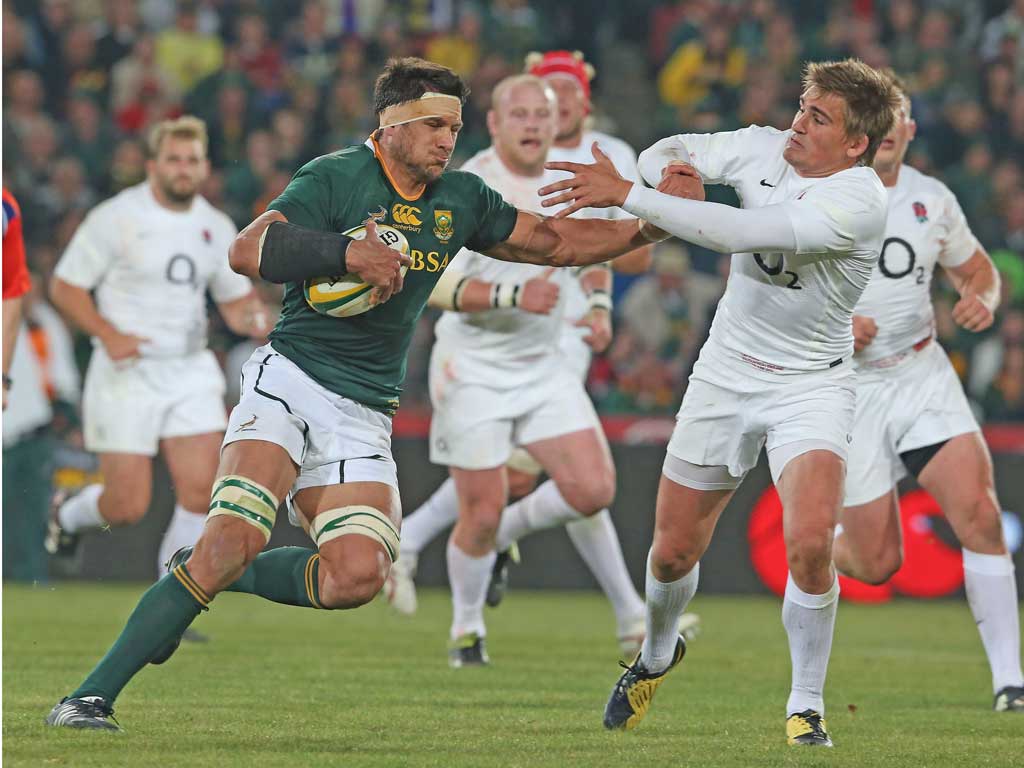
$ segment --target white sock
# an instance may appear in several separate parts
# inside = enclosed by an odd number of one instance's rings
[[[565,529],[575,547],[597,580],[613,607],[620,633],[629,629],[629,624],[645,612],[644,603],[635,588],[627,570],[617,533],[608,510],[604,510],[590,517],[566,523]]]
[[[447,561],[449,580],[451,585],[453,605],[453,621],[450,635],[452,640],[471,632],[476,632],[482,638],[486,633],[483,617],[483,610],[488,582],[497,553],[493,551],[482,557],[472,557],[461,550],[450,538],[447,547]]]
[[[672,582],[662,582],[656,579],[651,570],[651,555],[649,551],[646,566],[645,590],[646,594],[646,634],[641,651],[641,660],[648,671],[661,672],[671,663],[679,635],[678,627],[680,617],[696,592],[699,578],[699,563],[687,574]]]
[[[788,636],[792,667],[792,685],[786,708],[786,716],[809,709],[824,715],[823,690],[831,648],[839,593],[838,576],[826,593],[818,595],[805,593],[796,585],[790,573],[787,579],[782,612],[782,620]]]
[[[104,487],[100,484],[94,484],[88,486],[72,497],[66,500],[58,511],[58,519],[62,528],[69,533],[76,533],[83,530],[103,527],[106,523],[99,510],[98,502]]]
[[[453,525],[458,520],[458,498],[454,481],[449,477],[426,501],[403,521],[401,532],[400,553],[402,557],[417,555],[436,537],[447,528]]]
[[[993,691],[997,692],[1005,686],[1024,686],[1020,654],[1019,608],[1013,562],[1009,554],[996,555],[975,553],[964,548],[962,552],[967,599],[978,628],[992,672]]]
[[[189,511],[180,505],[176,505],[171,519],[165,532],[158,551],[157,573],[159,579],[166,572],[165,565],[171,556],[179,549],[185,546],[195,544],[201,535],[207,518],[207,514],[197,514]]]
[[[554,481],[548,480],[529,495],[505,508],[502,515],[496,538],[496,547],[499,552],[506,549],[513,543],[529,533],[554,527],[571,521],[580,519],[582,515],[564,500]]]

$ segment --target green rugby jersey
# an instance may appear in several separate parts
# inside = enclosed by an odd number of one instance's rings
[[[412,262],[404,278],[404,289],[385,303],[353,317],[332,317],[315,312],[306,302],[302,283],[286,284],[281,317],[270,335],[274,348],[328,390],[392,415],[396,411],[406,371],[407,350],[417,321],[440,275],[463,246],[479,252],[507,239],[516,224],[517,210],[474,174],[447,170],[416,199],[408,199],[398,192],[368,142],[320,157],[301,167],[282,194],[267,206],[284,214],[291,223],[319,231],[346,232],[363,225],[368,218],[402,231],[408,240]]]

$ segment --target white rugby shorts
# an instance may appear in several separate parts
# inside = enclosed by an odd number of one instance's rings
[[[970,408],[960,381],[945,352],[937,342],[933,341],[918,351],[910,351],[894,365],[887,367],[862,366],[858,368],[856,409],[847,469],[845,506],[855,506],[869,502],[889,492],[908,473],[899,455],[905,452],[943,442],[959,435],[979,431],[979,426]]]
[[[244,440],[263,440],[282,446],[299,469],[291,494],[306,488],[361,481],[386,483],[397,490],[397,470],[391,451],[391,418],[383,413],[328,390],[312,379],[292,362],[267,344],[257,349],[242,368],[240,401],[230,414],[223,445]]]
[[[753,376],[744,362],[732,359],[707,342],[689,380],[667,451],[671,456],[696,465],[725,467],[738,482],[755,466],[761,449],[766,446],[773,480],[777,483],[787,463],[806,451],[824,448],[845,459],[849,445],[855,404],[854,371],[849,361],[829,370],[810,373],[779,374],[768,381],[763,374]]]
[[[527,384],[503,385],[501,372],[496,370],[492,384],[482,384],[478,375],[469,382],[459,376],[460,363],[457,351],[444,344],[436,344],[431,357],[430,372],[430,391],[433,408],[430,433],[430,458],[433,463],[471,470],[494,468],[506,464],[515,447],[587,429],[601,429],[598,417],[576,371],[565,365],[543,366],[547,374]]]
[[[167,358],[135,358],[124,361],[111,361],[102,345],[95,345],[86,376],[83,395],[83,427],[85,448],[93,453],[126,453],[153,456],[158,453],[160,439],[220,432],[225,429],[226,415],[224,403],[225,383],[222,371],[213,353],[207,350],[183,357]]]

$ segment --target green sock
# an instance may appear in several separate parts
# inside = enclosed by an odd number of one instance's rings
[[[156,654],[178,638],[211,600],[194,581],[183,565],[162,578],[143,595],[117,640],[100,662],[70,697],[100,696],[112,703],[124,687]]]
[[[260,553],[236,582],[227,587],[226,591],[254,594],[277,603],[305,607],[322,608],[318,588],[319,554],[305,547],[280,547]]]

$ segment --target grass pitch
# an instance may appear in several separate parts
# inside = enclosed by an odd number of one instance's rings
[[[786,747],[783,720],[790,668],[777,599],[697,597],[692,606],[704,619],[704,631],[660,690],[652,710],[638,731],[607,734],[600,725],[604,702],[619,672],[610,610],[601,596],[589,593],[512,592],[500,609],[488,612],[492,668],[451,671],[446,664],[448,597],[439,591],[423,591],[419,615],[411,620],[393,615],[381,600],[355,611],[327,613],[273,605],[248,596],[225,594],[194,625],[214,638],[209,645],[185,645],[165,667],[149,667],[130,684],[115,706],[126,735],[48,729],[41,724],[50,707],[82,678],[109,645],[141,593],[143,585],[62,584],[45,588],[3,587],[3,761],[5,766],[257,767],[264,766],[614,766],[621,768],[746,766],[969,767],[1022,765],[1024,715],[991,713],[990,677],[968,607],[959,602],[841,605],[826,695],[834,751]]]

